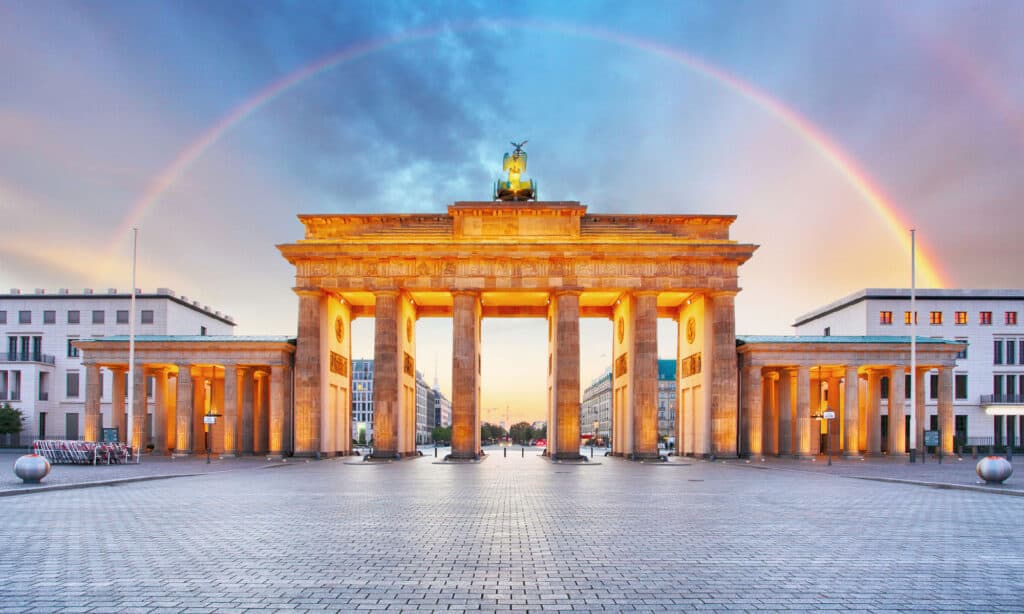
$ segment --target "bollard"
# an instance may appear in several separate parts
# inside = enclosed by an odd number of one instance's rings
[[[975,445],[973,446],[972,447],[972,459],[977,459],[977,446]]]
[[[506,458],[507,458],[507,447],[503,448],[503,457]]]
[[[525,447],[522,447],[522,452],[521,457],[525,458]]]
[[[438,454],[438,450],[436,446],[435,445],[434,452],[434,457],[437,458]]]
[[[909,452],[909,463],[914,464],[916,463],[916,450],[915,448],[911,448]]]

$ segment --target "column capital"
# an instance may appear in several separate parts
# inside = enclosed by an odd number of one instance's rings
[[[772,370],[763,373],[762,376],[763,377],[770,380],[775,381],[779,380],[781,376],[778,370]]]
[[[302,296],[310,296],[319,297],[323,295],[323,291],[319,288],[301,287],[293,287],[293,292],[301,297]]]
[[[657,290],[634,290],[627,293],[637,297],[642,296],[658,296],[661,292]]]
[[[738,290],[712,290],[702,293],[707,297],[714,299],[725,297],[730,297],[734,298],[738,294]]]
[[[401,295],[402,291],[398,289],[377,289],[372,291],[375,297],[386,296],[390,296],[397,297]]]
[[[550,295],[557,296],[571,295],[578,296],[582,293],[583,289],[581,287],[573,286],[568,286],[551,289]]]
[[[461,295],[467,295],[476,297],[480,297],[480,290],[476,289],[462,288],[453,288],[449,290],[449,291],[452,296]]]

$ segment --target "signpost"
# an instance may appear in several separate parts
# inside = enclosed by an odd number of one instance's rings
[[[117,443],[119,440],[119,429],[116,427],[108,427],[102,429],[102,434],[101,441],[104,443]]]
[[[814,419],[826,421],[826,445],[828,457],[827,465],[832,467],[832,453],[831,448],[830,425],[829,421],[836,418],[836,412],[828,409],[826,409],[823,413],[812,416]]]
[[[213,406],[211,410],[203,416],[205,434],[206,454],[207,452],[206,464],[210,464],[211,450],[210,431],[211,425],[216,424],[216,418],[221,416],[223,414],[213,413]]]

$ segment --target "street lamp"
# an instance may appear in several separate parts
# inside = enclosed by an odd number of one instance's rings
[[[826,438],[826,446],[828,457],[827,465],[832,466],[831,440],[830,433],[830,420],[834,419],[836,415],[834,411],[832,411],[826,404],[825,411],[820,414],[815,414],[811,417],[817,420],[821,420],[825,421],[826,427],[825,440]]]
[[[206,464],[210,464],[211,450],[210,429],[212,425],[216,423],[216,418],[222,415],[215,412],[215,406],[212,402],[209,409],[204,416],[205,445],[206,447]]]

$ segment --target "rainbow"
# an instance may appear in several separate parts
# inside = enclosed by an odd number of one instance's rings
[[[330,54],[271,83],[231,110],[187,147],[160,173],[152,180],[143,194],[133,205],[117,230],[115,245],[135,226],[179,177],[227,132],[267,103],[294,87],[341,64],[399,44],[423,40],[446,32],[506,28],[527,29],[601,41],[649,53],[664,58],[740,95],[775,118],[799,136],[833,167],[877,214],[909,255],[910,249],[910,224],[900,214],[895,204],[870,178],[855,160],[810,121],[766,92],[730,73],[682,50],[647,40],[599,28],[553,22],[480,20],[460,24],[413,29],[394,36],[371,39]],[[943,287],[947,284],[935,258],[918,241],[917,262],[920,286]]]

